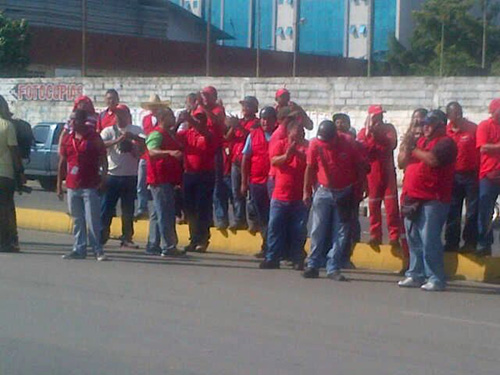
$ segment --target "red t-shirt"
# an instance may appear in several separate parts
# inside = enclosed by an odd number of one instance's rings
[[[242,130],[236,129],[234,133],[233,139],[231,141],[231,163],[241,163],[242,157],[242,151],[243,151],[247,136]],[[247,120],[243,119],[239,121],[240,125],[249,132],[258,125],[259,120],[255,117]]]
[[[275,187],[272,198],[277,200],[286,201],[293,201],[302,200],[304,181],[304,177],[306,166],[306,155],[308,146],[308,142],[304,140],[304,143],[297,146],[296,151],[290,159],[283,165],[276,167]],[[270,157],[271,159],[276,156],[284,155],[289,145],[288,139],[282,139],[284,140],[277,141],[270,150]],[[303,155],[303,157],[298,157],[297,152]]]
[[[458,151],[457,159],[455,168],[456,172],[473,172],[479,170],[479,154],[476,145],[476,137],[477,125],[467,120],[464,125],[464,130],[453,131],[453,123],[450,122],[447,127],[447,135],[456,143]]]
[[[491,118],[479,123],[476,134],[476,147],[479,148],[486,144],[495,144],[500,142],[500,125],[493,119]],[[500,153],[480,153],[480,165],[479,178],[481,179],[486,177],[491,172],[500,169]]]
[[[211,109],[210,108],[210,112],[215,115],[216,119],[213,119],[207,116],[207,124],[208,128],[214,136],[214,141],[216,148],[222,147],[224,140],[224,136],[226,128],[225,121],[226,116],[224,107],[217,105]],[[193,111],[192,115],[194,116],[199,113],[205,113],[204,109],[200,105]]]
[[[217,140],[213,132],[210,132],[212,137],[208,138],[199,133],[194,127],[191,127],[187,130],[181,131],[176,134],[179,140],[184,147],[184,169],[186,173],[194,173],[208,171],[214,171],[215,167],[215,153],[218,148],[217,143],[216,145]]]
[[[70,189],[94,189],[98,187],[100,183],[100,158],[107,156],[106,148],[101,137],[94,131],[90,131],[81,139],[76,139],[75,133],[67,134],[63,138],[60,149],[60,155],[66,157],[67,161],[67,167],[66,186]]]
[[[307,155],[307,164],[313,168],[317,173],[317,181],[323,186],[334,189],[342,189],[347,187],[356,183],[357,177],[357,167],[361,160],[352,140],[345,136],[339,133],[339,137],[329,142],[322,141],[315,138],[310,143]]]
[[[394,158],[393,151],[397,144],[397,132],[392,124],[382,123],[375,128],[369,135],[366,135],[366,128],[361,129],[358,135],[358,140],[366,147],[371,169],[370,174],[372,178],[375,176],[384,180],[389,176],[394,173]]]
[[[99,114],[99,117],[97,127],[98,132],[100,132],[104,129],[108,127],[110,127],[116,124],[116,115],[114,111],[107,109],[105,110]]]
[[[283,124],[279,124],[275,131],[273,133],[270,139],[269,144],[269,150],[271,151],[277,142],[287,138],[287,132],[286,128]],[[269,173],[269,176],[274,177],[276,176],[276,167],[275,167],[271,165]]]

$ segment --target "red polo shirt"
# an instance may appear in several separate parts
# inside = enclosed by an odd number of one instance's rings
[[[92,130],[87,133],[82,139],[76,139],[75,133],[67,134],[63,138],[60,149],[60,155],[66,157],[67,161],[67,167],[66,186],[70,189],[94,189],[98,187],[100,183],[100,179],[99,162],[101,157],[107,156],[106,148],[100,135]]]
[[[275,131],[273,133],[269,142],[269,150],[272,150],[276,143],[277,143],[282,140],[287,138],[287,132],[286,128],[283,124],[279,124]],[[274,177],[276,176],[276,167],[275,167],[271,165],[269,173],[269,176]]]
[[[311,166],[317,173],[317,181],[323,186],[334,189],[342,189],[347,187],[356,183],[357,177],[357,168],[360,161],[359,154],[355,148],[353,141],[346,136],[339,134],[339,137],[329,142],[325,142],[315,138],[310,143],[307,155],[307,165]]]
[[[100,132],[104,129],[108,127],[112,126],[116,124],[116,113],[108,108],[100,113],[98,119],[97,129],[99,133]]]
[[[293,201],[302,200],[304,181],[304,177],[306,166],[306,155],[308,146],[308,142],[304,140],[304,143],[297,146],[297,152],[303,153],[304,157],[299,157],[295,152],[288,162],[280,166],[276,167],[276,174],[275,187],[272,198],[277,200],[286,201]],[[289,145],[288,139],[284,139],[276,142],[270,150],[270,157],[271,159],[276,156],[284,155]]]
[[[447,135],[456,143],[458,151],[457,159],[455,169],[457,173],[473,172],[479,170],[479,154],[476,145],[476,137],[477,125],[466,120],[463,126],[463,130],[454,131],[453,128],[454,124],[450,122],[447,126]]]
[[[211,117],[207,116],[207,124],[208,128],[214,136],[214,140],[216,147],[222,147],[224,141],[224,137],[226,128],[225,122],[226,116],[224,107],[217,105],[209,110],[214,116],[215,114],[216,119],[212,119]],[[193,111],[192,115],[194,116],[199,113],[205,113],[203,107],[199,106]]]
[[[243,151],[247,136],[242,130],[236,129],[234,133],[234,137],[231,141],[231,163],[241,163],[242,157],[242,151]],[[255,117],[248,119],[241,119],[239,122],[241,127],[245,128],[249,132],[254,128],[259,125],[259,120]]]
[[[494,119],[490,118],[478,124],[476,135],[476,145],[478,149],[486,144],[495,144],[500,142],[500,125]],[[480,163],[479,178],[481,179],[486,177],[491,172],[500,169],[500,153],[480,153]]]
[[[217,149],[216,139],[214,133],[210,132],[213,136],[210,138],[206,137],[199,133],[193,126],[188,129],[177,133],[177,137],[184,147],[184,169],[186,173],[194,173],[210,171],[214,171],[215,167],[215,153]]]

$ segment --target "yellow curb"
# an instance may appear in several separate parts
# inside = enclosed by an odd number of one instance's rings
[[[500,279],[500,258],[485,257],[479,258],[472,255],[466,255],[454,253],[445,253],[445,266],[448,277],[456,279],[479,281],[493,281]],[[364,243],[360,243],[354,249],[352,261],[357,268],[396,272],[402,269],[403,263],[401,255],[389,246],[383,245],[377,250]],[[66,214],[61,212],[18,208],[17,213],[17,221],[20,228],[52,232],[66,233],[70,234],[72,230],[72,219]],[[260,250],[262,241],[260,234],[252,235],[246,231],[240,231],[236,234],[230,232],[224,233],[212,228],[209,251],[242,255],[252,255]],[[147,241],[149,225],[148,221],[138,221],[134,226],[135,233],[134,238],[142,243]],[[188,225],[179,225],[177,229],[180,245],[186,245],[189,241]],[[117,237],[121,236],[121,220],[113,220],[111,231],[112,236]],[[309,242],[305,245],[309,249]]]

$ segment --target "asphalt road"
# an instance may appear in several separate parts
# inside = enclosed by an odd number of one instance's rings
[[[500,286],[469,283],[452,283],[447,292],[433,294],[420,291],[397,289],[395,275],[351,271],[349,283],[336,283],[327,279],[303,280],[296,271],[286,269],[269,271],[259,270],[253,258],[212,254],[167,260],[147,257],[138,252],[122,252],[112,245],[108,250],[111,262],[99,263],[91,259],[71,261],[61,260],[61,254],[70,249],[71,238],[66,235],[21,231],[23,254],[0,254],[0,375],[59,374],[167,374],[171,375],[278,374],[335,374],[414,375],[498,374],[500,366]]]

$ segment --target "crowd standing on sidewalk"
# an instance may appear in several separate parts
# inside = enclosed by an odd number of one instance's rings
[[[445,290],[444,251],[472,252],[479,256],[490,256],[493,240],[492,215],[500,187],[500,99],[494,99],[489,106],[489,118],[477,125],[464,118],[460,102],[450,102],[444,111],[419,108],[415,110],[408,128],[400,143],[397,166],[405,172],[399,202],[394,154],[399,143],[395,126],[384,121],[384,109],[379,105],[369,106],[365,124],[357,136],[347,114],[339,113],[320,123],[316,137],[307,142],[304,130],[312,130],[313,124],[302,107],[292,101],[290,92],[284,87],[275,93],[276,105],[260,108],[257,97],[247,96],[240,101],[242,117],[227,116],[216,89],[210,86],[187,96],[185,108],[176,118],[168,103],[155,94],[140,106],[148,111],[140,126],[133,125],[129,108],[121,103],[117,90],[110,89],[105,94],[106,109],[98,115],[90,98],[83,96],[77,99],[60,139],[57,193],[63,199],[63,180],[66,184],[69,211],[74,220],[74,246],[64,259],[85,259],[89,246],[99,261],[108,260],[103,249],[110,236],[110,226],[120,200],[122,227],[121,245],[125,248],[139,248],[133,241],[135,219],[149,218],[149,234],[146,255],[169,257],[184,256],[187,251],[206,252],[210,243],[210,228],[214,226],[221,231],[260,231],[263,245],[255,256],[262,259],[260,269],[278,269],[286,260],[306,278],[318,278],[320,268],[326,267],[327,277],[335,281],[346,281],[341,269],[353,267],[350,258],[355,244],[360,241],[359,206],[367,197],[370,214],[370,245],[377,249],[382,243],[382,202],[385,207],[390,247],[401,251],[406,261],[405,278],[399,282],[399,287],[418,287],[427,291]],[[5,100],[0,96],[0,166],[1,252],[19,252],[13,195],[16,189],[24,183],[18,129]],[[190,243],[183,249],[178,248],[176,223],[184,221],[189,225]],[[312,216],[310,255],[305,252],[308,218]],[[462,213],[464,202],[466,210],[464,226]],[[440,239],[444,229],[445,244]],[[231,205],[233,222],[229,221]]]

